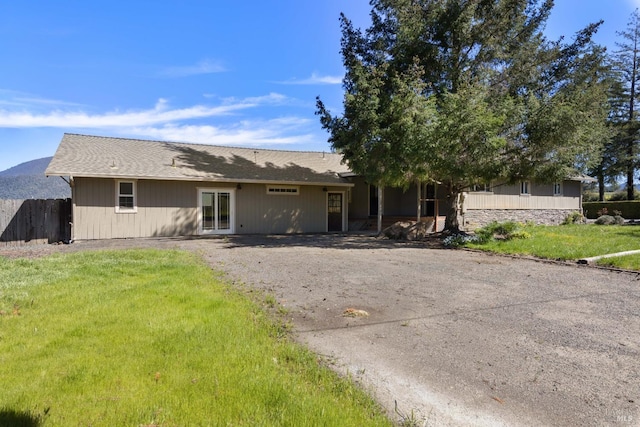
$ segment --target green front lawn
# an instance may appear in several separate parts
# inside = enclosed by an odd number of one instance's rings
[[[544,258],[566,260],[577,260],[583,258],[631,250],[640,249],[640,226],[627,225],[623,226],[603,226],[591,224],[576,224],[572,225],[550,226],[525,226],[524,230],[532,236],[527,239],[514,239],[506,241],[495,240],[484,244],[466,244],[467,247],[485,250],[498,253],[529,255]],[[617,258],[606,259],[601,262],[608,264],[622,262],[618,267],[625,268],[636,257],[640,260],[640,256],[631,256],[627,261]]]
[[[0,260],[0,425],[51,426],[196,426],[242,425],[333,426],[391,425],[376,404],[352,382],[341,378],[321,364],[316,356],[289,340],[286,326],[267,315],[261,306],[227,285],[194,255],[176,251],[137,250],[133,251],[90,252],[32,260]]]

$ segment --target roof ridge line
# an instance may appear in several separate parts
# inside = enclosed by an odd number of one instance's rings
[[[64,135],[104,139],[111,139],[129,141],[133,141],[148,142],[164,144],[189,145],[197,145],[202,146],[223,148],[228,149],[251,150],[258,150],[276,152],[308,153],[313,154],[332,154],[339,155],[338,153],[330,151],[297,150],[293,150],[253,147],[244,147],[232,145],[225,145],[191,142],[187,142],[168,140],[163,140],[145,139],[125,137],[120,137],[97,135],[82,134],[78,133],[65,132]]]

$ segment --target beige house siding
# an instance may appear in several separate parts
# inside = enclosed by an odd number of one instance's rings
[[[279,195],[267,194],[265,184],[242,184],[240,189],[236,189],[236,183],[222,183],[156,180],[136,180],[137,213],[116,213],[116,179],[76,178],[74,182],[74,240],[192,235],[198,234],[198,188],[235,188],[235,234],[300,233],[327,231],[327,193],[333,191],[342,192],[345,201],[343,215],[346,220],[348,190],[344,187],[328,187],[326,192],[320,186],[299,186],[299,195]]]
[[[463,207],[463,211],[480,209],[485,210],[495,209],[500,210],[504,209],[515,210],[533,209],[558,210],[580,210],[580,187],[581,183],[576,181],[564,181],[562,184],[562,196],[553,196],[553,184],[542,184],[530,183],[530,195],[520,195],[520,185],[497,185],[492,188],[493,192],[466,192]]]
[[[350,179],[354,186],[351,190],[351,198],[349,204],[349,212],[350,218],[367,218],[369,215],[369,187],[364,178],[357,176]]]
[[[390,216],[416,216],[418,203],[417,198],[417,189],[416,185],[411,185],[408,189],[398,188],[385,188],[383,196],[384,198],[384,214]]]
[[[465,198],[463,208],[464,210],[491,209],[571,209],[580,210],[580,197],[574,197],[540,196],[499,195],[476,193],[468,193]]]
[[[339,153],[271,150],[69,134],[65,134],[45,173],[52,176],[74,177],[72,193],[73,211],[72,238],[77,240],[211,234],[254,234],[313,233],[348,229],[348,217],[356,228],[360,224],[368,225],[368,217],[378,212],[377,193],[371,197],[370,187],[362,177],[354,176]],[[529,194],[520,195],[520,185],[493,185],[487,193],[468,192],[459,214],[465,223],[481,224],[496,219],[540,220],[549,223],[558,221],[567,211],[580,210],[581,188],[579,181],[564,181],[560,195],[554,195],[554,185],[529,183]],[[419,195],[415,184],[402,188],[383,188],[382,214],[387,217],[417,217],[419,204],[421,217],[442,216],[450,204],[440,183],[428,181]],[[337,219],[337,199],[332,193],[342,195],[342,225]],[[266,191],[271,182],[274,186],[273,191]],[[329,199],[332,205],[329,216]]]
[[[383,190],[383,214],[387,216],[399,216],[410,217],[417,216],[418,196],[416,184],[411,184],[408,188],[392,187],[385,187]],[[355,219],[367,218],[370,214],[369,210],[370,206],[370,185],[361,177],[354,177],[349,180],[355,185],[352,189],[349,211],[350,218]],[[425,207],[423,207],[422,217],[427,215]],[[424,190],[421,194],[422,199],[426,197]],[[440,206],[444,206],[444,202],[440,199]],[[444,212],[441,207],[440,215]]]
[[[561,195],[553,195],[554,184],[543,184],[529,183],[530,195],[520,195],[520,185],[494,185],[491,192],[466,192],[460,222],[466,230],[473,230],[494,221],[502,222],[504,221],[533,222],[537,224],[560,224],[570,212],[581,210],[581,181],[563,181],[561,189]]]
[[[197,220],[197,194],[196,185],[190,182],[137,180],[137,213],[115,213],[116,179],[75,178],[74,236],[75,240],[189,235],[196,234]]]
[[[242,184],[242,189],[236,191],[236,234],[273,234],[327,232],[327,193],[332,191],[344,192],[343,201],[343,216],[346,217],[346,209],[347,187],[324,187],[328,190],[323,192],[323,187],[317,186],[299,186],[299,195],[275,194],[267,194],[265,184]]]

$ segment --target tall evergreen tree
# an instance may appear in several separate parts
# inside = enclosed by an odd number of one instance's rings
[[[619,110],[620,114],[617,121],[618,127],[619,142],[624,149],[624,156],[621,160],[625,168],[627,200],[634,200],[634,176],[638,161],[637,157],[638,133],[640,126],[638,121],[637,102],[640,95],[638,85],[640,81],[640,15],[637,9],[632,14],[626,29],[617,33],[623,40],[615,43],[618,49],[614,54],[614,61],[623,85],[623,90],[620,97],[623,101],[625,108]]]
[[[627,111],[628,103],[621,73],[607,60],[608,65],[605,72],[606,79],[609,89],[609,112],[607,120],[609,134],[605,136],[600,161],[589,170],[589,174],[597,178],[598,190],[598,201],[604,201],[605,197],[606,185],[612,185],[617,186],[617,182],[621,175],[625,174],[628,168],[626,143],[627,137],[626,125],[628,117]]]
[[[430,176],[446,183],[448,203],[445,228],[455,232],[458,228],[459,194],[477,180],[502,179],[514,182],[520,179],[555,180],[567,177],[578,164],[585,165],[602,141],[606,94],[599,75],[600,59],[590,41],[599,24],[593,24],[578,33],[571,44],[546,41],[542,29],[553,5],[553,1],[520,0],[372,0],[372,25],[364,32],[354,29],[348,19],[342,15],[342,54],[346,71],[344,82],[344,114],[333,117],[318,98],[317,106],[323,127],[329,131],[331,144],[342,153],[353,170],[366,176],[374,183],[399,184]]]

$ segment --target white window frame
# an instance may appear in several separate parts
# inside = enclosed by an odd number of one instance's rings
[[[483,182],[485,183],[473,184],[470,189],[470,192],[479,193],[492,193],[493,191],[492,192],[491,182]]]
[[[290,185],[266,185],[266,193],[269,195],[277,195],[294,196],[298,196],[300,192],[300,186]]]
[[[115,185],[115,213],[137,213],[137,180],[116,180]],[[120,197],[133,197],[133,208],[126,207],[122,207],[120,204]],[[132,184],[132,194],[120,194],[120,187],[122,183],[128,183]]]
[[[205,188],[197,187],[197,198],[198,214],[197,227],[199,235],[234,234],[235,232],[235,202],[236,188]],[[202,193],[213,193],[217,195],[219,193],[229,193],[230,197],[229,202],[230,203],[229,210],[229,229],[218,229],[217,204],[217,197],[214,197],[215,208],[214,209],[214,217],[215,225],[213,229],[209,230],[205,230],[203,226],[202,215]]]
[[[558,181],[553,183],[553,195],[557,197],[563,195],[563,186],[562,182]]]
[[[523,196],[530,196],[531,194],[531,186],[530,181],[526,180],[528,181],[521,181],[520,184],[520,195]]]

